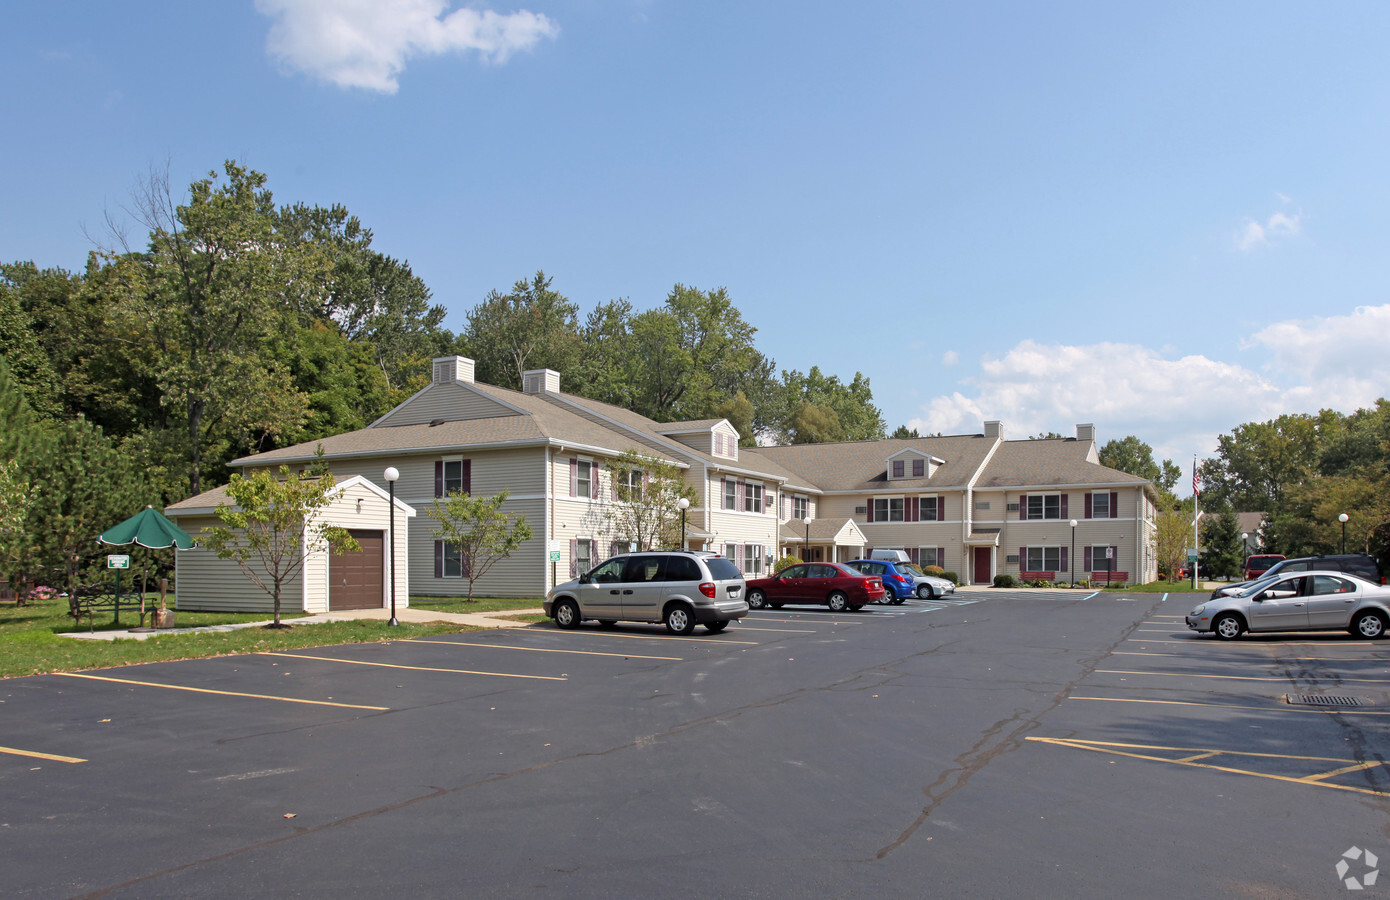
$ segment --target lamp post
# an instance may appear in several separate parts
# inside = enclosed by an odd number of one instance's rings
[[[396,613],[396,565],[394,531],[394,485],[399,477],[399,471],[394,467],[389,467],[384,470],[383,476],[388,484],[389,496],[389,522],[390,564],[389,568],[391,613],[388,625],[393,626],[399,625]]]
[[[802,522],[805,527],[805,538],[804,553],[805,561],[809,561],[809,528],[812,520],[810,516],[808,515],[803,518]]]
[[[1078,524],[1077,519],[1072,519],[1068,522],[1071,528],[1071,552],[1068,569],[1072,585],[1075,584],[1074,572],[1075,566],[1075,530]]]
[[[686,523],[687,511],[690,505],[689,498],[682,497],[677,500],[677,505],[681,513],[681,544],[680,549],[687,550]]]
[[[1349,519],[1349,514],[1343,513],[1337,517],[1341,524],[1342,535],[1341,538],[1341,553],[1345,555],[1346,533],[1346,524]]]

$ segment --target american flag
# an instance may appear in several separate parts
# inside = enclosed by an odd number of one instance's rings
[[[1192,480],[1194,496],[1200,496],[1199,477],[1199,470],[1194,459],[1193,480]]]

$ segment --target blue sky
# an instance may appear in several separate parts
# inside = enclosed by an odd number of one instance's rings
[[[1186,468],[1236,424],[1325,407],[1348,412],[1385,394],[1390,377],[1390,156],[1390,5],[1382,3],[871,3],[570,0],[465,7],[432,0],[49,3],[9,4],[0,15],[0,47],[9,129],[0,149],[0,258],[80,270],[109,213],[119,221],[138,178],[167,164],[178,188],[232,157],[268,174],[277,202],[342,203],[376,233],[375,247],[409,262],[448,310],[453,331],[486,293],[542,269],[583,309],[623,296],[642,309],[659,304],[674,283],[726,288],[779,368],[867,375],[888,424],[961,434],[997,417],[1012,438],[1096,423],[1100,441],[1135,433]]]

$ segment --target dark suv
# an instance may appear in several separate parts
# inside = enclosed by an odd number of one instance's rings
[[[1372,557],[1365,554],[1345,554],[1284,559],[1277,561],[1260,575],[1261,579],[1288,573],[1316,570],[1332,572],[1339,571],[1358,576],[1374,584],[1383,584],[1379,563]],[[1230,595],[1249,585],[1251,581],[1222,586],[1213,591],[1212,598]]]
[[[551,588],[542,604],[545,612],[562,628],[576,628],[584,619],[596,619],[602,624],[612,624],[618,621],[663,622],[672,634],[690,634],[698,622],[712,632],[722,631],[728,623],[748,613],[743,574],[731,560],[710,553],[686,551],[655,551],[616,555],[575,579]]]

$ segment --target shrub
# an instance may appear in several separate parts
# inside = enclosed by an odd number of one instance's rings
[[[952,571],[942,571],[940,577],[944,578],[950,581],[954,584],[959,585],[960,583],[960,579],[957,573]]]
[[[773,568],[773,575],[790,566],[804,561],[793,555],[788,555],[775,562]]]
[[[1007,574],[999,574],[994,577],[993,586],[1003,588],[1012,588],[1017,587],[1017,580],[1013,575]]]
[[[1039,580],[1028,581],[1024,584],[1029,587],[1040,588],[1047,588],[1052,586],[1052,582],[1045,579],[1037,579]]]
[[[927,575],[937,577],[944,577],[945,570],[939,566],[932,565],[924,567],[922,571]]]

